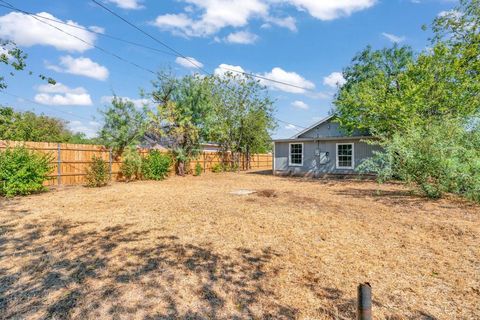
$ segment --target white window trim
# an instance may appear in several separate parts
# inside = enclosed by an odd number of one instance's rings
[[[354,145],[356,144],[352,143],[336,143],[336,169],[354,169],[355,167],[354,147]],[[341,166],[339,166],[339,162],[338,147],[341,145],[351,145],[352,147],[352,166],[347,167]]]
[[[299,167],[303,166],[304,154],[304,143],[302,142],[291,142],[293,143],[289,143],[289,148],[288,157],[289,161],[288,159],[289,166],[295,166]],[[302,145],[302,149],[301,162],[300,164],[292,164],[291,161],[291,146],[294,144],[300,144]]]

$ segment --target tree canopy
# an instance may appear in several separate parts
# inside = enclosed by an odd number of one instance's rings
[[[0,140],[28,141],[41,142],[57,142],[80,143],[93,143],[98,142],[88,138],[82,133],[74,133],[67,128],[68,122],[57,118],[47,116],[42,114],[38,115],[30,111],[24,112],[16,112],[12,107],[0,107]]]
[[[334,103],[340,124],[348,131],[356,129],[366,129],[375,134],[390,136],[396,132],[446,117],[467,119],[478,115],[480,111],[480,31],[480,12],[478,0],[461,0],[457,9],[438,16],[432,23],[433,37],[429,48],[415,55],[410,48],[396,45],[391,48],[376,50],[368,47],[354,58],[351,65],[344,70],[345,84],[339,90],[335,98]]]
[[[99,136],[106,146],[111,148],[114,152],[116,156],[120,156],[127,147],[137,145],[142,139],[146,129],[147,124],[146,113],[146,108],[137,108],[133,102],[121,98],[114,95],[109,106],[107,106],[105,110],[100,111],[103,117],[103,126],[99,132]]]

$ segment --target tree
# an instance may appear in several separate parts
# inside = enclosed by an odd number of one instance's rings
[[[17,47],[14,42],[6,40],[0,39],[0,63],[4,64],[12,69],[9,73],[10,76],[14,76],[16,71],[21,71],[26,68],[26,64],[27,54]],[[0,90],[7,88],[7,84],[4,75],[0,75]],[[38,77],[46,81],[51,84],[55,84],[57,82],[55,80],[49,77],[39,74]],[[33,72],[29,70],[29,74],[33,74]]]
[[[99,133],[100,138],[104,142],[106,146],[111,148],[117,157],[121,155],[126,148],[138,144],[145,133],[147,125],[146,108],[137,109],[133,102],[120,98],[114,95],[110,105],[102,112],[104,123]]]
[[[187,163],[198,155],[200,151],[200,144],[206,142],[210,134],[211,124],[213,119],[212,98],[212,81],[210,77],[203,77],[199,75],[191,75],[180,78],[177,78],[162,71],[153,83],[154,88],[150,95],[153,101],[158,104],[156,112],[151,114],[152,124],[149,130],[157,134],[166,146],[170,148],[176,161],[176,173],[182,176],[185,174],[185,168]]]
[[[277,126],[273,116],[274,111],[273,102],[269,97],[266,88],[250,77],[242,75],[235,75],[229,72],[221,76],[214,77],[214,111],[215,119],[213,128],[210,136],[212,141],[219,143],[225,154],[232,152],[234,164],[238,165],[240,159],[240,155],[244,154],[248,165],[251,153],[262,152],[269,149],[271,139],[270,132]]]
[[[364,129],[378,135],[392,136],[395,132],[407,129],[412,126],[421,126],[431,121],[438,121],[445,117],[466,119],[477,116],[480,111],[480,49],[480,12],[478,0],[462,0],[457,8],[435,19],[432,26],[434,34],[430,48],[414,56],[410,48],[394,46],[393,48],[373,51],[369,47],[354,58],[351,65],[344,70],[346,84],[339,89],[334,102],[339,123],[348,131]]]
[[[410,123],[414,109],[403,103],[406,91],[403,85],[405,72],[414,60],[414,55],[410,47],[402,47],[395,45],[394,47],[377,50],[368,47],[353,58],[351,65],[344,70],[343,74],[346,82],[339,90],[334,100],[335,110],[342,128],[351,133],[355,130],[368,131],[378,134],[390,133],[400,129]]]
[[[58,142],[81,143],[94,143],[95,141],[86,137],[84,133],[74,133],[69,130],[66,121],[56,118],[47,116],[42,114],[38,115],[30,111],[24,112],[16,112],[12,107],[0,107],[0,140],[30,141],[39,142]]]

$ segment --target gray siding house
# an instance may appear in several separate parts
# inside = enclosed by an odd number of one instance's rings
[[[376,146],[373,146],[364,142],[367,139],[373,139],[370,135],[359,132],[355,132],[349,136],[344,135],[339,127],[338,123],[332,122],[334,116],[329,116],[297,134],[289,139],[282,139],[274,140],[274,150],[273,171],[275,175],[295,175],[317,177],[330,174],[346,175],[349,174],[357,174],[355,168],[367,158],[372,156],[374,151],[380,149]]]

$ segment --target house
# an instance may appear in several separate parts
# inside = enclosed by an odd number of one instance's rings
[[[379,149],[379,147],[366,143],[365,139],[372,139],[371,135],[357,131],[348,136],[344,134],[337,123],[333,121],[335,116],[332,115],[318,122],[288,139],[282,139],[274,140],[274,148],[273,171],[275,175],[295,175],[317,177],[324,175],[333,174],[345,175],[359,173],[354,169],[366,159],[372,156],[374,151]]]

